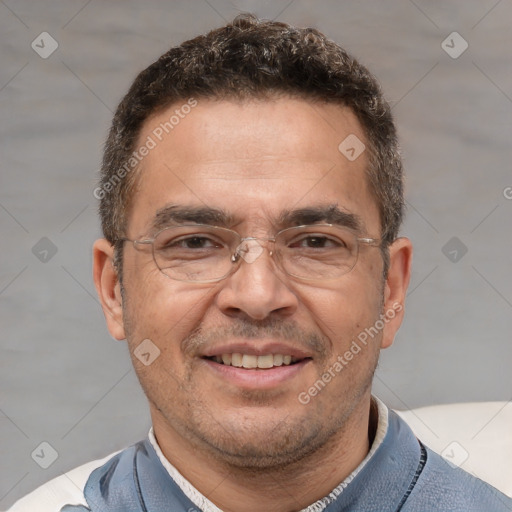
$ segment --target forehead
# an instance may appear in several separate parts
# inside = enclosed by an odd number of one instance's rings
[[[362,127],[350,109],[339,105],[316,103],[300,99],[282,98],[273,100],[255,100],[249,102],[198,100],[193,108],[182,108],[186,103],[174,105],[146,120],[139,137],[139,146],[151,147],[139,165],[137,185],[129,218],[130,232],[145,233],[159,210],[169,205],[215,208],[229,213],[233,225],[252,223],[256,226],[274,222],[283,212],[301,208],[333,206],[362,218],[366,228],[378,229],[378,210],[367,186],[366,171],[368,156],[365,150],[355,159],[348,158],[343,141],[348,140],[356,152],[362,149],[365,137]]]

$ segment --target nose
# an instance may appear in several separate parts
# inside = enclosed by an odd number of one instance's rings
[[[284,317],[292,315],[297,309],[298,302],[297,297],[290,287],[288,277],[276,267],[270,252],[266,249],[255,239],[246,239],[240,245],[235,254],[234,261],[240,259],[238,270],[221,283],[221,288],[216,297],[217,306],[226,316],[248,317],[254,320],[263,320],[269,317]],[[268,249],[272,249],[271,243]]]

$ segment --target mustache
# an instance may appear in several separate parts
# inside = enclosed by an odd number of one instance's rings
[[[327,336],[311,330],[306,331],[293,322],[279,320],[251,321],[239,319],[227,326],[207,327],[201,324],[182,341],[182,351],[187,354],[194,354],[200,350],[231,338],[260,339],[277,339],[292,342],[295,347],[305,349],[316,354],[321,358],[326,356],[331,342]]]

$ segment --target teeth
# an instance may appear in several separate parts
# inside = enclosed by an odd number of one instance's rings
[[[273,360],[273,365],[276,366],[281,366],[283,363],[284,356],[282,355],[274,355]]]
[[[267,369],[284,365],[289,365],[293,362],[296,362],[300,359],[294,358],[290,355],[275,354],[268,354],[259,356],[239,353],[235,353],[231,354],[222,354],[222,356],[215,356],[213,359],[218,363],[223,364],[228,366],[241,367],[248,369]]]
[[[242,366],[245,368],[251,369],[259,367],[258,366],[258,356],[244,354],[242,360]]]
[[[274,356],[271,354],[267,355],[257,357],[257,364],[258,368],[266,369],[271,368],[274,366]]]
[[[231,365],[237,367],[242,367],[242,355],[238,353],[234,353],[231,357],[232,361],[231,360]]]

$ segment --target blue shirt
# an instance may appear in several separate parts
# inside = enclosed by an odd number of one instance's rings
[[[442,512],[512,512],[512,500],[488,484],[452,465],[418,441],[407,424],[394,411],[389,411],[389,424],[384,438],[373,454],[343,491],[325,508],[325,512]],[[54,512],[201,512],[199,508],[189,499],[164,467],[151,443],[147,439],[111,457],[105,464],[91,472],[83,491],[85,505],[67,504]]]

